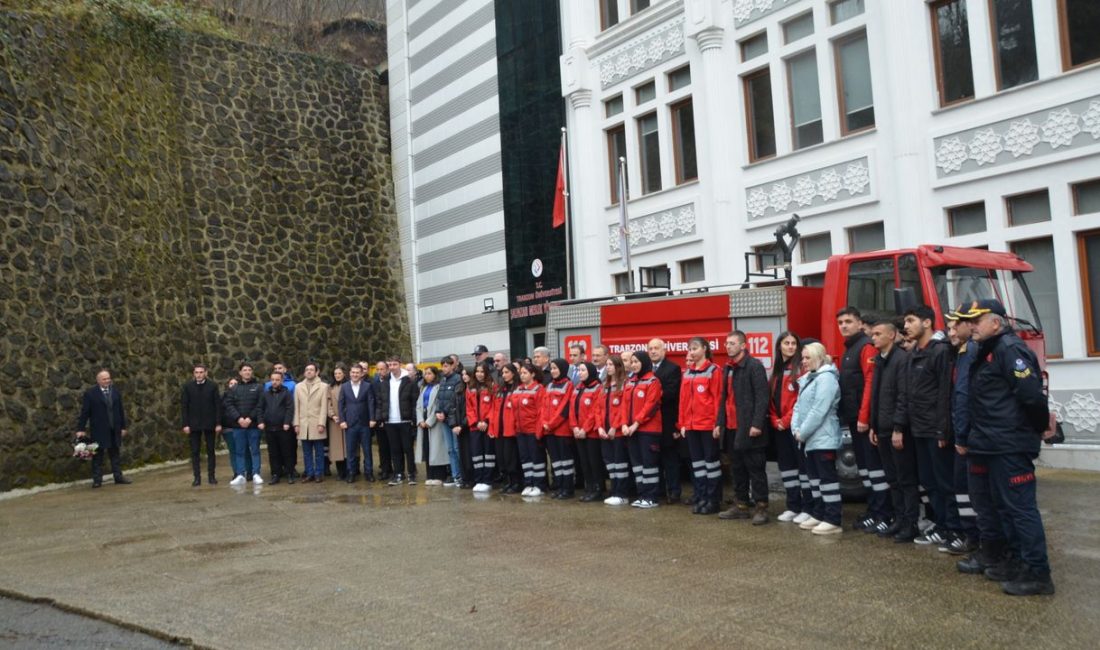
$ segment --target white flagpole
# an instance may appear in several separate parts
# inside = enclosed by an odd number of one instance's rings
[[[571,204],[569,188],[567,139],[567,127],[561,127],[561,151],[563,186],[563,190],[565,213],[566,276],[565,297],[570,300],[573,296],[571,252]]]
[[[628,194],[626,170],[626,157],[619,157],[619,185],[618,189],[619,207],[619,226],[620,250],[623,262],[627,269],[628,281],[628,288],[630,293],[634,292],[632,269],[629,242],[629,224],[627,210],[627,202]]]

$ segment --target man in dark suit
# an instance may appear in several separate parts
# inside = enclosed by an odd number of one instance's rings
[[[93,488],[101,488],[103,458],[105,451],[110,460],[115,484],[131,484],[131,480],[123,476],[121,468],[120,451],[122,440],[127,434],[125,413],[120,393],[113,385],[110,371],[104,368],[99,371],[96,376],[97,386],[89,388],[83,395],[82,406],[78,419],[76,437],[82,439],[88,437],[87,429],[90,425],[91,438],[98,446],[92,461]]]
[[[186,383],[182,389],[181,404],[182,432],[189,436],[193,474],[193,487],[201,485],[201,473],[200,450],[203,438],[206,444],[208,465],[208,482],[212,485],[217,484],[215,473],[216,466],[215,445],[216,435],[222,431],[222,401],[215,383],[207,380],[207,368],[201,364],[196,364],[193,368],[193,380]]]
[[[390,370],[386,361],[379,361],[376,365],[376,371],[372,380],[375,402],[375,426],[374,435],[377,442],[379,455],[379,480],[387,481],[393,476],[392,456],[388,437],[385,432],[383,410],[381,402],[382,397],[383,383],[388,382]]]
[[[668,504],[681,502],[681,462],[679,430],[676,426],[679,412],[679,397],[682,378],[682,370],[678,365],[666,358],[667,347],[663,340],[656,338],[648,342],[648,355],[653,363],[653,372],[660,382],[662,389],[661,411],[662,419],[661,452],[661,473]]]
[[[376,423],[374,389],[371,381],[364,379],[363,367],[355,363],[349,370],[350,380],[342,384],[338,399],[338,407],[341,427],[345,433],[347,461],[347,483],[355,482],[358,471],[358,459],[360,448],[364,454],[363,473],[367,482],[374,482],[373,465],[373,452],[371,446],[371,432]]]

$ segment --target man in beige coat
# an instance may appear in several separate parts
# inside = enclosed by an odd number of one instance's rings
[[[318,376],[318,368],[316,364],[310,363],[304,367],[304,380],[298,383],[295,389],[294,429],[303,448],[305,471],[304,482],[323,482],[324,465],[324,448],[327,437],[327,427],[329,387]]]

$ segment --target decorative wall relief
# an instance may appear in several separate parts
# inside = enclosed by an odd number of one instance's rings
[[[636,247],[676,240],[692,235],[696,232],[696,216],[694,204],[687,204],[629,220],[629,243],[632,250]],[[617,223],[608,226],[609,253],[613,257],[621,254],[620,248],[619,227]]]
[[[867,156],[858,159],[822,168],[806,173],[769,182],[746,188],[746,205],[750,221],[773,217],[801,209],[807,209],[847,200],[858,196],[870,194],[871,182],[869,162]]]
[[[684,52],[684,20],[681,16],[637,37],[601,56],[596,59],[600,72],[601,88],[607,88],[627,78],[654,67]]]

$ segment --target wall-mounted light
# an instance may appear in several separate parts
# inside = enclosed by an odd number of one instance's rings
[[[483,298],[483,312],[487,313],[495,311],[495,306],[493,297]]]

